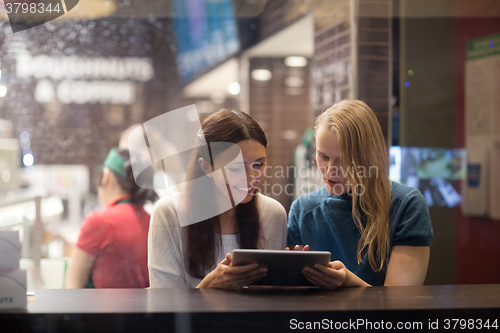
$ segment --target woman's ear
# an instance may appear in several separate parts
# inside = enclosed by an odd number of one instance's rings
[[[212,177],[212,171],[210,166],[209,168],[209,165],[204,159],[200,157],[198,160],[198,163],[201,169],[208,177]]]
[[[101,186],[104,186],[108,184],[110,180],[110,170],[106,167],[103,168],[103,173],[101,181]]]

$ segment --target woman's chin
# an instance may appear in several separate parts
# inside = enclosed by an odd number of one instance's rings
[[[233,198],[235,202],[235,205],[239,204],[243,204],[247,203],[251,201],[254,195],[255,190],[253,190],[249,192],[246,194],[236,190],[236,191],[231,192],[233,193]]]
[[[342,184],[338,183],[336,185],[332,186],[331,184],[327,183],[325,184],[327,190],[330,195],[340,195],[344,194],[348,192],[347,188]]]

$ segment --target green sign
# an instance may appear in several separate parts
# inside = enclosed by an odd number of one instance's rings
[[[496,34],[473,40],[467,42],[466,56],[467,60],[470,60],[487,57],[500,54],[500,34]]]

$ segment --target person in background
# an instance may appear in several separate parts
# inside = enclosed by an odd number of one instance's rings
[[[154,149],[160,156],[169,156],[164,161],[165,164],[153,163],[153,187],[160,198],[170,194],[169,187],[165,188],[165,180],[167,180],[167,184],[171,185],[181,183],[185,176],[183,164],[179,156],[177,149],[173,143],[167,139],[170,135],[166,137],[160,132],[153,127],[148,127],[147,139],[150,147],[154,147]],[[134,124],[122,132],[119,142],[119,148],[124,149],[131,149],[129,145],[133,147],[137,147],[143,144],[144,137],[131,135],[134,130],[141,126],[141,124]],[[142,155],[144,160],[149,161],[150,157],[150,153],[148,149],[134,150]],[[150,214],[153,210],[152,205],[147,204],[145,208]]]
[[[66,288],[145,288],[149,286],[149,280],[147,264],[147,241],[150,216],[142,207],[146,201],[155,201],[159,198],[153,190],[137,187],[132,171],[131,158],[128,150],[112,148],[98,171],[97,178],[98,196],[105,209],[93,212],[86,217],[81,227],[80,234],[73,253],[66,277]]]
[[[241,111],[224,109],[209,116],[202,124],[202,131],[198,135],[198,147],[194,150],[187,172],[187,181],[184,189],[158,201],[152,214],[149,243],[149,264],[151,288],[204,288],[237,289],[259,280],[267,274],[267,268],[259,268],[256,263],[242,266],[232,266],[231,252],[235,249],[268,249],[281,250],[286,247],[286,230],[287,218],[285,209],[278,201],[258,193],[258,186],[266,175],[267,158],[266,153],[267,139],[261,127],[247,114]],[[188,220],[191,224],[180,222],[184,212],[175,208],[185,205],[187,213],[198,214],[218,206],[230,193],[231,199],[228,210],[215,210],[215,216],[208,218]],[[242,160],[236,162],[234,148],[241,153]],[[203,184],[198,180],[207,178]],[[209,144],[210,153],[205,147]]]
[[[329,108],[317,118],[315,126],[316,148],[316,160],[322,174],[325,185],[322,189],[302,196],[292,203],[289,215],[288,245],[304,245],[304,249],[331,252],[332,259],[328,267],[319,265],[304,269],[303,273],[308,280],[317,286],[328,289],[347,286],[394,285],[422,285],[426,276],[433,233],[428,207],[425,199],[419,190],[388,180],[388,158],[385,142],[380,125],[374,113],[364,102],[346,100]]]

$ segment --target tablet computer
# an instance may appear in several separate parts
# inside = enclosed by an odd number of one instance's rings
[[[331,253],[327,251],[306,251],[262,250],[253,250],[235,249],[232,255],[232,264],[236,266],[254,263],[258,263],[259,267],[266,267],[268,270],[267,276],[252,284],[254,285],[289,286],[314,286],[304,276],[302,272],[303,268],[307,266],[311,267],[317,264],[328,266],[331,257]]]

